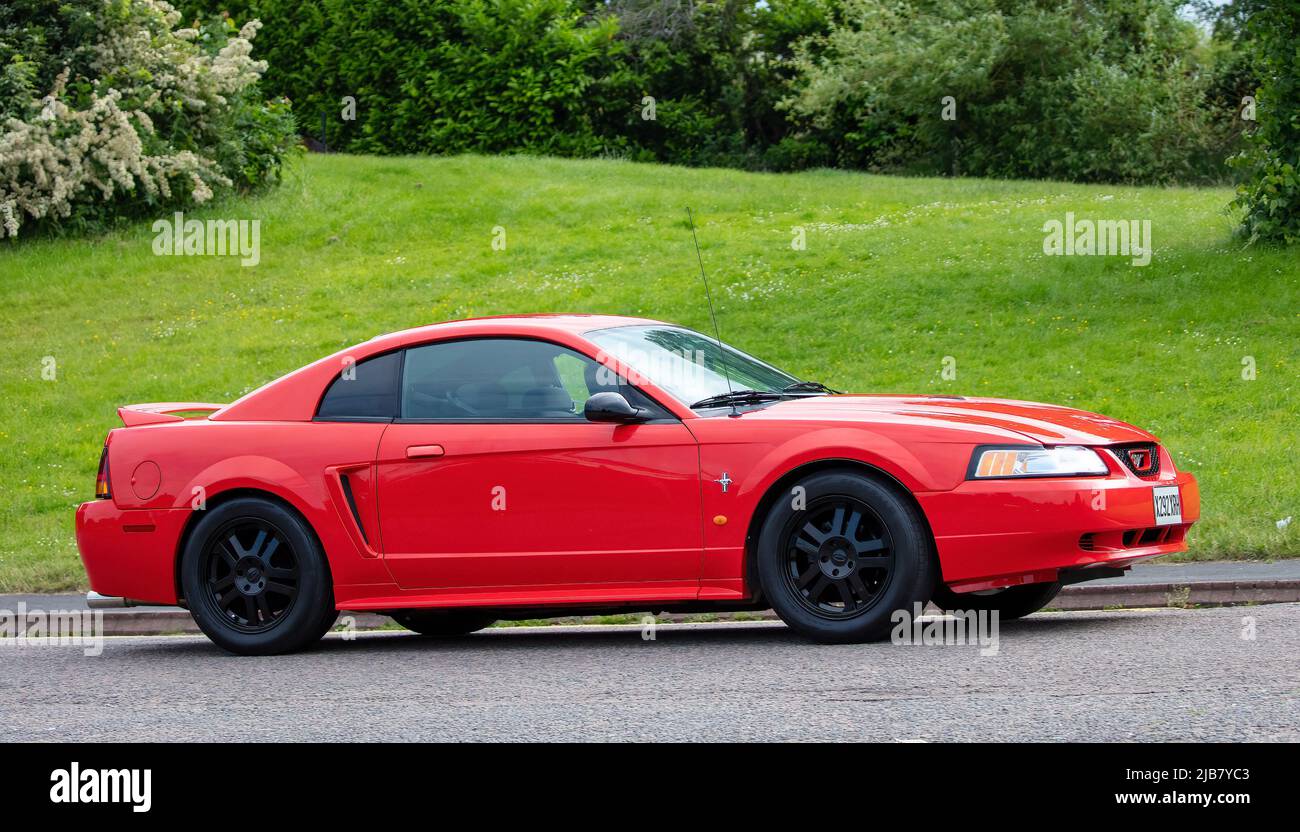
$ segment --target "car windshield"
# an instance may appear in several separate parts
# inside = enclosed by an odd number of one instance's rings
[[[799,380],[795,377],[725,344],[720,348],[717,340],[685,328],[662,325],[631,325],[587,332],[585,336],[599,346],[604,354],[616,358],[632,369],[638,377],[629,379],[635,385],[640,377],[654,384],[688,405],[715,396],[728,393],[728,376],[731,390],[779,391]]]

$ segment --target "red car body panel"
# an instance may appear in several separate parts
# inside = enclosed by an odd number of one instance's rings
[[[226,406],[188,403],[125,406],[121,411],[125,427],[111,431],[106,450],[112,497],[85,503],[76,511],[78,545],[94,592],[154,603],[178,604],[177,562],[197,508],[235,493],[266,492],[294,507],[310,525],[328,558],[338,608],[360,610],[445,606],[553,606],[747,600],[755,596],[749,557],[762,509],[808,466],[851,464],[881,471],[913,495],[933,533],[943,580],[960,592],[1057,579],[1060,569],[1117,564],[1184,550],[1186,529],[1200,516],[1196,482],[1160,448],[1160,473],[1144,479],[1129,471],[1107,445],[1156,441],[1152,434],[1113,419],[1069,408],[1006,400],[915,396],[832,396],[789,400],[737,414],[704,417],[649,382],[638,386],[677,418],[653,423],[480,424],[312,421],[323,394],[344,366],[382,353],[435,341],[485,336],[547,339],[602,361],[619,373],[635,371],[605,357],[583,332],[652,321],[608,316],[531,316],[452,322],[382,336],[308,365]],[[973,452],[979,445],[1084,445],[1098,448],[1110,471],[1106,476],[984,480],[966,479]],[[1184,523],[1155,529],[1152,486],[1179,485]],[[355,501],[355,515],[344,494],[344,477]],[[209,411],[207,418],[180,418],[188,411]]]
[[[378,478],[384,553],[394,579],[401,589],[470,589],[484,587],[518,590],[557,585],[578,587],[606,583],[694,590],[698,585],[701,556],[699,458],[696,441],[684,424],[621,425],[591,423],[567,425],[519,424],[486,426],[470,424],[394,424],[385,432],[379,451]],[[406,449],[432,444],[445,448],[444,456],[408,459]],[[444,532],[429,536],[431,526]]]

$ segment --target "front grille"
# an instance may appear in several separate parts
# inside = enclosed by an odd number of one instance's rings
[[[1148,477],[1157,474],[1160,466],[1158,446],[1154,443],[1135,443],[1126,445],[1112,446],[1111,449],[1127,468],[1140,477]]]

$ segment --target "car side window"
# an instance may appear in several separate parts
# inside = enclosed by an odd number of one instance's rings
[[[502,421],[585,421],[582,409],[589,394],[600,391],[591,387],[600,367],[595,361],[571,349],[544,341],[508,338],[485,338],[435,343],[408,349],[404,362],[400,413],[401,419],[461,421],[485,420]]]
[[[387,421],[397,416],[398,383],[402,358],[402,352],[398,351],[374,357],[344,368],[327,390],[317,410],[316,418],[333,421]]]
[[[571,353],[557,355],[554,359],[555,367],[561,384],[576,403],[584,403],[591,394],[587,387],[585,380],[586,365],[592,362],[583,356]]]

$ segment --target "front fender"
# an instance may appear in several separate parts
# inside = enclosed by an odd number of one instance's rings
[[[913,494],[950,490],[962,482],[972,446],[969,442],[912,441],[860,426],[801,426],[796,430],[786,426],[749,425],[741,442],[726,421],[707,420],[710,424],[690,424],[701,440],[702,509],[704,549],[701,598],[747,597],[751,589],[744,584],[747,537],[770,490],[787,474],[804,466],[830,460],[842,460],[878,469]]]
[[[947,490],[935,487],[937,481],[947,482],[948,478],[933,470],[927,462],[895,440],[874,432],[848,428],[827,428],[799,434],[771,447],[753,462],[753,466],[740,480],[739,494],[757,493],[761,496],[778,480],[791,470],[823,460],[844,459],[864,463],[887,473],[910,491]],[[954,480],[947,488],[956,487]]]

